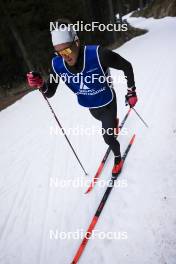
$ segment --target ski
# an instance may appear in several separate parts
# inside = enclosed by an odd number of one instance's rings
[[[110,194],[112,190],[114,185],[114,181],[115,181],[117,177],[114,179],[112,176],[111,179],[110,183],[105,192],[102,199],[94,216],[88,228],[83,240],[82,241],[77,251],[71,264],[77,264],[85,248],[97,222],[101,213]],[[135,138],[135,134],[134,134],[129,143],[125,151],[124,152],[122,157],[123,163],[124,164],[126,158],[133,143]],[[122,168],[123,170],[123,165]]]
[[[106,161],[111,151],[110,147],[109,146],[102,160],[94,177],[93,178],[92,183],[91,181],[90,185],[86,191],[85,194],[89,193],[93,188],[98,180],[103,169]],[[131,109],[130,107],[129,109],[122,121],[119,127],[119,132],[122,129],[130,113]]]

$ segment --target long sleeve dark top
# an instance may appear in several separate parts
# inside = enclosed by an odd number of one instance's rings
[[[107,49],[100,46],[98,50],[100,62],[105,73],[109,67],[123,71],[125,76],[126,76],[127,81],[127,85],[129,88],[135,86],[133,69],[131,63],[129,62],[118,54],[112,51]],[[74,74],[80,73],[83,67],[84,57],[84,47],[82,46],[81,45],[79,55],[76,63],[74,66],[70,66],[66,63],[67,68]],[[58,84],[53,82],[51,84],[49,78],[42,89],[46,97],[50,98],[51,97],[55,94]],[[56,76],[56,74],[52,68],[50,73],[54,76]]]

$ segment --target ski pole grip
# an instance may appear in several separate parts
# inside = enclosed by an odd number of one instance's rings
[[[35,77],[41,77],[40,73],[36,71],[31,71],[30,73]]]

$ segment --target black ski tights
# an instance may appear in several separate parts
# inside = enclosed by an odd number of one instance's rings
[[[89,109],[93,117],[101,121],[102,123],[102,128],[104,141],[109,145],[115,156],[119,156],[120,154],[120,145],[116,138],[115,140],[114,132],[114,128],[118,127],[117,126],[117,110],[116,95],[114,90],[113,89],[114,98],[113,96],[113,101],[107,105],[102,107]]]

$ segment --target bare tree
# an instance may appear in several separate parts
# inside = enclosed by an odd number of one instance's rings
[[[110,23],[115,24],[116,23],[115,14],[114,16],[114,11],[113,7],[112,0],[108,0],[109,12],[109,17]],[[115,43],[116,39],[116,33],[117,32],[113,31],[113,40]]]

